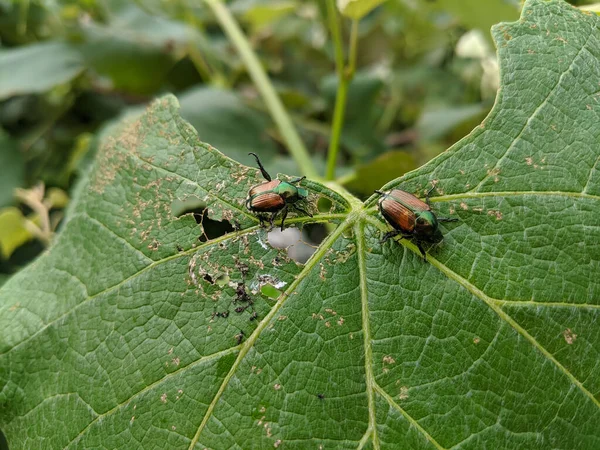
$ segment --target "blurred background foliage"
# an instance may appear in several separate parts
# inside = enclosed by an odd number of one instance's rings
[[[171,91],[180,99],[182,115],[197,129],[200,138],[241,163],[254,164],[247,152],[257,152],[271,172],[300,173],[243,62],[209,6],[201,0],[0,0],[0,283],[31,260],[48,245],[93,156],[104,131],[127,116],[138,114],[152,98]],[[338,182],[362,198],[381,185],[421,165],[453,144],[481,121],[492,107],[498,84],[498,67],[489,29],[494,23],[517,20],[520,12],[520,0],[338,0],[338,8],[366,5],[368,13],[359,21],[356,70],[349,86],[336,173]],[[326,0],[235,0],[226,3],[260,60],[307,148],[318,172],[324,175],[338,81],[335,68],[335,51],[328,20]],[[346,53],[351,20],[342,16],[339,20]],[[575,6],[594,2],[571,1]]]

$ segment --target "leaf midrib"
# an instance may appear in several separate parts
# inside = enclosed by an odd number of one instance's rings
[[[282,294],[276,303],[265,317],[258,325],[241,347],[239,354],[222,383],[210,404],[189,446],[189,450],[193,449],[197,443],[203,430],[208,422],[217,403],[246,355],[253,346],[260,335],[296,288],[300,282],[304,280],[306,275],[312,270],[340,236],[354,221],[349,218],[338,226],[323,242],[307,262],[296,278]]]

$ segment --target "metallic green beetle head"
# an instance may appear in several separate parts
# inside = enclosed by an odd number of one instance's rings
[[[438,243],[443,240],[443,236],[439,228],[438,221],[435,215],[432,211],[421,211],[416,213],[415,228],[415,235],[432,243]]]
[[[287,201],[285,202],[289,202],[297,200],[299,196],[299,192],[300,188],[290,183],[285,181],[281,181],[279,185],[273,189],[273,192],[279,195]]]

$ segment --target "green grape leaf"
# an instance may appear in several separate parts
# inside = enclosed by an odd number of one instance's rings
[[[381,234],[390,229],[377,212],[375,196],[363,204],[339,188],[304,179],[314,217],[289,216],[288,225],[328,222],[333,229],[303,266],[269,245],[265,231],[244,205],[247,188],[262,181],[258,171],[232,161],[199,140],[192,127],[179,117],[175,97],[160,98],[140,117],[108,133],[68,221],[52,248],[29,267],[13,276],[0,289],[0,426],[11,449],[30,448],[432,448],[565,448],[592,449],[600,447],[598,354],[600,337],[597,326],[600,296],[600,179],[597,117],[600,41],[597,16],[580,12],[561,1],[529,0],[519,22],[494,27],[501,66],[501,87],[494,110],[474,132],[430,163],[387,185],[422,195],[433,183],[432,204],[437,214],[461,219],[441,226],[446,238],[440,246],[428,248],[427,263],[411,241],[380,243]],[[215,234],[207,223],[229,222],[231,232]],[[180,205],[189,203],[202,210],[200,224]]]
[[[357,20],[359,20],[386,0],[337,0],[337,4],[338,8],[343,15],[351,18]]]
[[[84,64],[81,56],[73,45],[65,42],[56,41],[37,43],[17,48],[0,50],[0,100],[19,95],[45,92],[58,85],[69,82],[84,70]]]

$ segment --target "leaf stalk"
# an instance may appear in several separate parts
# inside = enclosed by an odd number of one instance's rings
[[[329,25],[334,45],[336,65],[336,71],[338,78],[338,83],[330,143],[328,151],[328,159],[326,171],[326,179],[331,180],[335,179],[335,171],[340,144],[341,134],[344,123],[344,116],[346,107],[348,87],[354,76],[356,65],[358,34],[358,20],[353,19],[351,27],[348,64],[345,68],[343,64],[343,50],[341,40],[341,33],[338,16],[333,0],[327,2],[328,7]]]
[[[310,178],[319,178],[309,154],[274,88],[251,45],[233,16],[221,0],[205,0],[206,4],[211,8],[221,26],[239,53],[253,81],[262,97],[273,120],[276,124],[290,152],[303,174]]]

